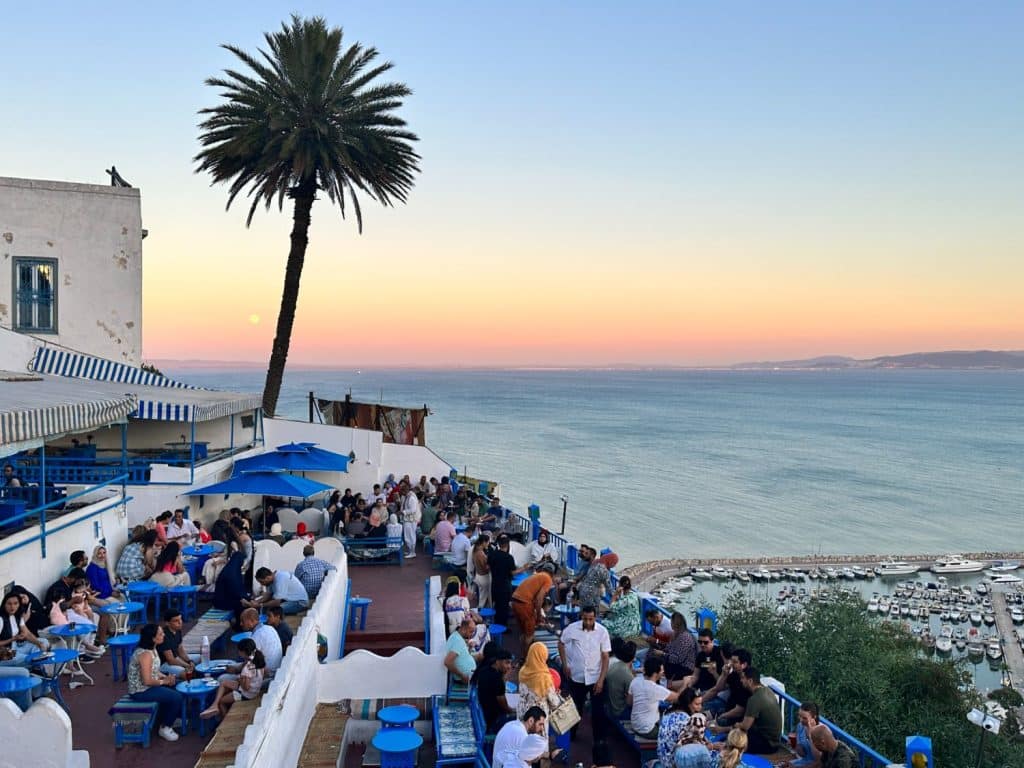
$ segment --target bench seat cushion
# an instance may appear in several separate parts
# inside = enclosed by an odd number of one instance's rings
[[[477,747],[470,710],[468,704],[440,704],[437,708],[437,730],[439,741],[437,745],[438,756],[444,758],[467,756],[472,756],[476,754]]]

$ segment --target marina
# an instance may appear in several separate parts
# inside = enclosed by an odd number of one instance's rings
[[[995,590],[992,595],[995,623],[1002,641],[1002,648],[1003,658],[1007,673],[1009,685],[1019,691],[1024,687],[1024,626],[1019,622],[1014,622],[1011,616],[1011,609],[1008,603],[1008,594],[1005,589],[1001,588]],[[1015,604],[1020,616],[1021,606],[1018,600]]]

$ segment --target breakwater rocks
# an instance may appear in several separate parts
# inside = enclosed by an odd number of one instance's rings
[[[727,568],[746,567],[750,566],[812,568],[818,566],[830,566],[875,565],[888,559],[901,560],[913,563],[929,564],[949,553],[932,554],[871,554],[837,555],[815,554],[753,558],[749,557],[729,558],[701,558],[687,559],[681,558],[641,562],[619,571],[619,576],[628,576],[638,591],[650,591],[672,577],[688,574],[692,568],[718,565]],[[977,552],[961,554],[968,559],[983,561],[1012,560],[1024,560],[1024,552]]]

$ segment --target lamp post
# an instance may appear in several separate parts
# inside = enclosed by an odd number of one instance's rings
[[[560,536],[564,536],[565,532],[567,509],[569,498],[567,495],[563,494],[560,498],[563,504],[563,510],[562,515],[561,528],[559,534]]]

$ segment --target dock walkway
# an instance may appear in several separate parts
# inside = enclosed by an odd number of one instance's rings
[[[1024,691],[1024,655],[1019,644],[1014,638],[1014,626],[1011,620],[1004,592],[1000,589],[994,589],[991,596],[998,631],[1001,638],[1004,661],[1009,671],[1011,686],[1019,691]]]

